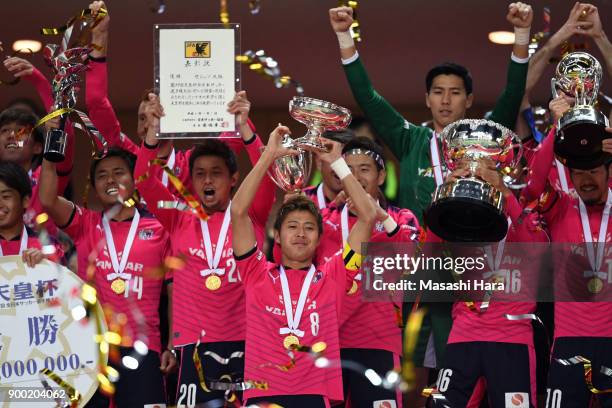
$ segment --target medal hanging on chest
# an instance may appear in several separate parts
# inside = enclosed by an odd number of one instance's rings
[[[205,277],[205,287],[211,291],[216,291],[221,287],[222,283],[221,275],[222,277],[225,273],[225,268],[219,268],[219,266],[229,228],[230,220],[230,216],[231,200],[226,210],[225,211],[223,220],[217,241],[214,253],[213,252],[211,236],[207,221],[200,221],[206,258],[209,268],[200,271],[201,276]]]
[[[286,335],[283,340],[283,346],[287,349],[300,345],[299,337],[304,337],[304,331],[299,329],[299,325],[306,302],[310,285],[311,285],[316,269],[312,264],[302,284],[302,286],[296,307],[295,316],[293,312],[291,294],[285,270],[283,266],[279,267],[282,293],[285,310],[285,314],[287,322],[287,326],[279,329],[280,335]]]
[[[608,194],[605,206],[602,215],[598,238],[593,246],[593,239],[589,221],[586,206],[580,197],[578,198],[579,202],[579,207],[584,239],[586,246],[587,257],[592,271],[586,271],[583,276],[590,278],[587,284],[587,289],[592,293],[599,293],[603,288],[603,281],[601,276],[607,277],[607,275],[601,271],[604,256],[610,210],[612,206],[612,192],[608,188]]]
[[[131,274],[124,273],[125,267],[126,267],[138,226],[140,218],[140,213],[136,210],[134,214],[122,253],[121,260],[119,260],[109,222],[105,214],[102,218],[102,222],[108,250],[111,260],[111,264],[113,269],[113,273],[107,275],[107,280],[111,282],[111,290],[118,295],[122,295],[126,290],[126,281],[131,280]]]

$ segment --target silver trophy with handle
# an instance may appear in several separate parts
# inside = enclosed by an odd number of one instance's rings
[[[591,169],[607,162],[612,159],[611,155],[602,151],[602,141],[611,135],[604,130],[609,126],[608,118],[601,112],[595,108],[602,78],[602,67],[598,60],[586,52],[574,52],[566,55],[557,65],[554,76],[551,81],[552,96],[556,98],[561,92],[575,99],[575,105],[558,120],[554,151],[561,162],[571,168],[584,169]]]
[[[519,164],[522,156],[522,147],[519,139],[512,131],[492,121],[465,119],[449,124],[441,133],[442,147],[446,168],[451,171],[455,170],[460,164],[467,165],[471,172],[470,176],[443,183],[435,191],[433,200],[425,214],[425,220],[428,228],[441,238],[450,242],[498,242],[506,235],[508,226],[504,210],[504,199],[502,193],[490,184],[474,175],[481,159],[485,159],[493,164],[503,177],[504,182],[511,183],[509,176]]]

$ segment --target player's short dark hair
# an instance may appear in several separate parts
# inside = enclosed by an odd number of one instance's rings
[[[463,81],[467,96],[473,93],[473,84],[471,75],[467,69],[463,66],[450,62],[445,62],[434,67],[427,73],[426,80],[426,90],[428,94],[431,89],[433,81],[437,76],[442,75],[455,75],[461,78]]]
[[[189,169],[190,175],[192,174],[195,161],[200,157],[205,156],[215,156],[223,159],[231,175],[235,174],[238,170],[237,160],[235,154],[228,146],[228,145],[217,139],[207,139],[195,146],[189,159]]]
[[[280,232],[282,224],[289,214],[295,211],[305,211],[311,213],[316,218],[319,235],[321,235],[323,231],[322,217],[318,209],[315,205],[313,201],[303,196],[297,196],[283,204],[278,210],[274,225],[274,229],[279,232]]]
[[[42,106],[38,103],[32,99],[27,97],[18,97],[13,99],[8,103],[7,108],[17,107],[19,105],[24,105],[28,107],[36,116],[41,117],[45,115],[46,113]]]
[[[95,173],[98,166],[103,160],[113,157],[117,157],[123,160],[127,165],[131,175],[134,176],[134,172],[136,160],[136,155],[126,150],[119,148],[113,148],[109,149],[105,154],[100,157],[95,158],[91,163],[89,176],[91,185],[95,185]]]
[[[32,191],[31,181],[23,167],[15,163],[6,161],[4,162],[0,162],[0,181],[1,181],[10,188],[17,191],[22,199],[26,197],[31,197]]]
[[[382,146],[375,141],[367,137],[360,136],[354,138],[343,147],[342,152],[344,154],[349,151],[355,149],[361,149],[371,151],[379,155],[382,160],[385,160],[384,154]],[[378,161],[374,159],[378,172],[383,168]]]

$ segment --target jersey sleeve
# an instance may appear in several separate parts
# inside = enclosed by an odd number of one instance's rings
[[[234,255],[237,267],[243,283],[248,286],[264,278],[268,270],[268,263],[264,254],[256,245],[248,252],[241,255]]]

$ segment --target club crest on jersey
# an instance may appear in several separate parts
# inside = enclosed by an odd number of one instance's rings
[[[378,221],[375,226],[375,230],[378,232],[382,232],[384,230],[384,226],[383,226],[382,222]]]
[[[323,277],[323,272],[317,270],[314,275],[313,278],[312,283],[316,283],[322,279]]]
[[[181,174],[181,167],[179,166],[177,166],[173,168],[173,171],[176,176],[180,176]]]
[[[529,398],[528,393],[520,392],[510,392],[505,394],[505,408],[529,408]]]
[[[149,229],[143,229],[138,232],[139,238],[139,239],[144,240],[151,240],[154,234],[153,230]]]
[[[397,408],[397,405],[395,400],[378,400],[373,402],[373,408]]]

